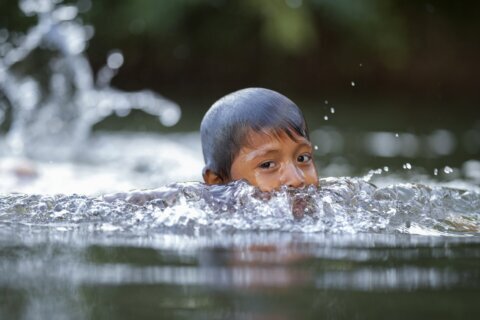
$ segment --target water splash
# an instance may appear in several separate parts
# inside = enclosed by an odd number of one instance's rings
[[[321,188],[312,187],[301,190],[284,189],[271,193],[264,193],[243,181],[238,181],[225,186],[209,186],[199,183],[178,183],[156,189],[113,194],[95,198],[76,195],[59,195],[51,196],[14,194],[0,197],[0,221],[4,223],[15,223],[51,226],[72,229],[88,226],[88,230],[105,232],[130,231],[137,233],[146,231],[151,232],[168,230],[193,232],[220,231],[283,231],[307,233],[395,233],[464,236],[478,234],[480,230],[480,193],[441,187],[430,187],[418,184],[402,184],[380,188],[362,179],[344,178],[327,178],[320,181]]]
[[[110,81],[124,61],[119,51],[112,52],[108,57],[106,64],[95,77],[84,51],[93,33],[93,27],[82,25],[77,18],[78,10],[75,6],[63,4],[52,0],[39,1],[29,0],[21,0],[20,7],[26,16],[37,16],[37,23],[26,34],[16,38],[8,39],[8,32],[2,32],[4,40],[0,42],[0,92],[4,99],[0,101],[0,124],[4,121],[8,109],[11,117],[7,138],[10,153],[50,159],[59,159],[72,157],[80,150],[79,145],[85,142],[94,124],[114,113],[124,117],[133,109],[139,109],[158,117],[163,125],[170,126],[176,124],[180,117],[180,108],[174,103],[151,91],[125,92],[110,87]],[[36,66],[34,71],[29,70],[32,65]],[[48,57],[45,61],[45,50]]]
[[[443,170],[445,174],[449,174],[453,172],[453,169],[451,167],[447,166],[445,166]]]
[[[403,166],[403,169],[407,170],[411,170],[412,169],[412,165],[411,164],[407,162],[407,164],[406,162]]]

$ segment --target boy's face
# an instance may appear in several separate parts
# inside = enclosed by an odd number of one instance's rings
[[[242,147],[232,163],[231,172],[232,180],[236,180],[245,179],[251,184],[263,191],[273,191],[284,185],[291,187],[298,188],[310,185],[318,185],[318,175],[313,160],[312,145],[307,139],[293,132],[293,135],[296,141],[292,140],[286,133],[282,132],[278,135],[250,130],[247,137],[249,143]]]

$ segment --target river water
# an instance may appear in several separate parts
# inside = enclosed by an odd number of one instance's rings
[[[480,312],[477,301],[480,295],[480,196],[477,186],[470,181],[458,179],[452,183],[435,183],[427,179],[422,183],[409,183],[382,172],[361,177],[321,178],[320,187],[297,191],[285,189],[272,194],[264,194],[242,181],[225,186],[208,187],[198,182],[171,182],[197,180],[202,165],[195,133],[171,135],[105,134],[93,136],[88,153],[99,162],[73,161],[54,163],[37,160],[14,161],[5,157],[0,202],[0,319],[102,319],[109,318],[226,319],[357,318],[361,319],[390,318],[477,318]],[[16,187],[20,193],[5,192]],[[130,192],[135,185],[145,187]],[[112,149],[105,150],[104,140]]]
[[[128,93],[110,87],[110,81],[124,60],[117,50],[108,55],[106,66],[94,76],[84,52],[92,31],[77,20],[77,8],[52,1],[41,2],[21,0],[21,9],[39,20],[22,38],[10,39],[8,31],[0,31],[0,86],[1,94],[0,108],[0,319],[107,319],[155,318],[178,319],[352,319],[426,319],[472,319],[480,317],[480,161],[480,128],[478,119],[466,116],[460,125],[418,123],[429,132],[421,133],[385,126],[378,118],[362,129],[342,123],[342,116],[361,124],[372,120],[331,101],[318,101],[306,111],[320,175],[320,186],[297,190],[283,189],[273,193],[262,193],[242,180],[225,186],[206,186],[199,182],[203,164],[198,130],[199,115],[184,114],[184,118],[196,123],[188,132],[169,133],[92,130],[93,126],[114,114],[125,118],[133,108],[139,110],[156,117],[167,127],[177,123],[181,113],[178,105],[151,91]],[[47,74],[21,73],[16,69],[46,47],[61,54],[52,56]]]

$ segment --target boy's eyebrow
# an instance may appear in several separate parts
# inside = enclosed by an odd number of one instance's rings
[[[268,148],[268,147],[264,149],[257,149],[251,152],[246,158],[246,160],[252,160],[256,158],[266,156],[272,154],[279,153],[279,152],[281,148],[276,147],[272,147]],[[308,147],[311,148],[312,146],[310,142],[306,140],[306,141],[299,142],[296,148],[296,150],[300,149],[304,147]]]
[[[249,154],[247,155],[246,160],[253,160],[257,158],[267,156],[267,155],[279,153],[279,150],[276,148],[272,149],[260,150],[255,150]]]
[[[296,150],[301,149],[303,147],[307,147],[312,148],[312,143],[310,141],[306,140],[305,141],[299,142],[297,147]]]

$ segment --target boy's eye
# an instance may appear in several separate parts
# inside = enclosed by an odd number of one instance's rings
[[[312,158],[309,154],[303,154],[297,157],[297,161],[301,163],[309,162]]]
[[[276,164],[272,161],[267,161],[262,163],[261,163],[259,167],[263,169],[270,169],[274,167],[275,165]]]

